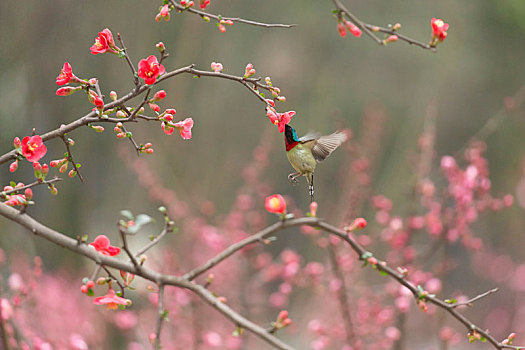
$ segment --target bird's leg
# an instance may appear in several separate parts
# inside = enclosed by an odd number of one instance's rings
[[[314,190],[313,173],[311,176],[311,180],[309,184],[309,192],[311,199],[311,203],[314,202]]]
[[[289,173],[288,178],[291,184],[295,184],[298,183],[298,180],[295,179],[299,176],[301,176],[301,173],[299,172],[297,172],[295,173],[290,174]]]

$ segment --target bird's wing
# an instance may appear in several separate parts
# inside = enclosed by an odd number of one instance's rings
[[[303,143],[317,139],[321,136],[320,134],[316,132],[310,131],[299,139],[300,142]]]
[[[337,131],[329,135],[319,137],[313,145],[312,148],[312,153],[314,157],[318,162],[323,160],[328,157],[331,153],[343,143],[347,140],[347,136],[344,132]]]

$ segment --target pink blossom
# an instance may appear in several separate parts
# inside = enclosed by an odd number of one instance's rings
[[[93,300],[94,304],[99,305],[106,305],[107,310],[108,309],[117,309],[119,304],[120,305],[128,306],[132,304],[131,300],[120,297],[116,295],[115,291],[111,288],[110,288],[105,296],[98,297]]]
[[[211,331],[207,332],[203,335],[203,340],[204,342],[207,346],[217,348],[222,346],[222,338],[220,334],[216,332]]]
[[[192,137],[192,133],[191,131],[194,124],[194,122],[192,118],[187,118],[183,121],[181,121],[173,124],[172,126],[178,129],[182,138],[185,139],[191,139]]]
[[[108,237],[104,235],[98,235],[93,242],[88,245],[90,245],[94,247],[96,251],[97,251],[104,255],[113,256],[118,255],[120,252],[120,248],[115,246],[110,246],[110,241]]]
[[[212,62],[211,65],[210,64],[212,70],[217,73],[221,72],[223,69],[223,65],[221,63],[217,62]]]
[[[70,82],[80,82],[80,79],[78,78],[73,74],[71,65],[67,62],[65,62],[58,77],[56,79],[56,84],[60,86],[66,84]]]

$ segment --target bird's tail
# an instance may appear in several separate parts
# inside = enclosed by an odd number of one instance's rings
[[[309,196],[310,194],[311,203],[314,202],[314,188],[313,173],[312,173],[308,175],[307,178],[309,186]]]

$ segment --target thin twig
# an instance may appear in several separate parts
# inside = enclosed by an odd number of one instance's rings
[[[345,279],[338,262],[334,246],[332,245],[328,245],[327,249],[334,276],[339,280],[341,287],[337,294],[338,296],[339,308],[345,325],[345,329],[346,340],[348,344],[353,343],[354,339],[354,328],[350,312],[350,307],[348,297],[348,292],[346,286]]]
[[[15,192],[24,191],[25,189],[34,187],[40,185],[48,185],[62,180],[63,179],[56,176],[53,179],[49,180],[36,181],[32,183],[31,184],[16,188],[13,189],[8,191],[4,191],[0,192],[0,197],[4,198],[8,195]]]
[[[72,163],[74,171],[76,172],[81,183],[84,183],[84,180],[79,170],[80,165],[78,167],[74,160],[71,152],[69,143],[64,134],[63,136],[61,137],[66,147],[68,154],[68,155],[67,159]]]
[[[118,226],[119,230],[119,231],[123,245],[123,248],[126,253],[132,262],[134,266],[138,269],[140,268],[140,264],[139,264],[134,256],[131,252],[128,246],[127,239],[127,233],[124,227],[122,227],[119,222]]]
[[[169,226],[166,226],[161,233],[145,246],[136,253],[135,255],[137,258],[151,248],[161,241],[160,240],[169,232],[172,232],[172,229],[169,228]]]
[[[103,265],[99,265],[108,275],[110,278],[116,282],[121,290],[121,296],[124,297],[125,295],[125,288],[120,282],[117,277],[115,277],[107,267]]]
[[[164,295],[165,297],[164,288],[164,284],[159,284],[158,297],[158,311],[157,320],[156,331],[155,335],[156,335],[153,348],[156,350],[161,348],[160,338],[162,326],[164,320],[166,315],[165,316],[164,303]]]
[[[391,35],[395,35],[399,38],[397,39],[407,42],[408,44],[415,45],[433,52],[436,52],[436,48],[426,43],[421,42],[408,37],[404,35],[398,33],[398,31],[391,28],[386,28],[366,23],[362,21],[354,15],[338,0],[332,0],[337,9],[342,13],[347,16],[349,20],[362,30],[378,44],[382,46],[385,46],[385,41],[376,36],[373,32],[381,32],[385,34]]]
[[[117,33],[117,37],[122,47],[122,52],[124,53],[124,57],[130,68],[131,69],[134,80],[134,84],[136,88],[138,88],[140,84],[138,79],[138,75],[136,70],[135,69],[133,64],[131,61],[127,52],[127,49],[120,34],[121,33]]]
[[[273,27],[282,28],[290,28],[296,26],[295,24],[270,24],[253,21],[240,18],[236,17],[226,17],[218,15],[211,14],[203,11],[192,8],[188,8],[181,5],[174,0],[170,0],[170,2],[180,13],[187,12],[198,15],[202,17],[206,17],[211,18],[217,21],[224,20],[230,20],[234,22],[242,23],[255,26],[259,26],[269,28],[275,28]]]
[[[462,306],[472,306],[472,304],[476,301],[493,293],[496,293],[498,290],[498,288],[494,288],[473,298],[464,302],[458,302],[450,305],[451,308],[456,308]]]

